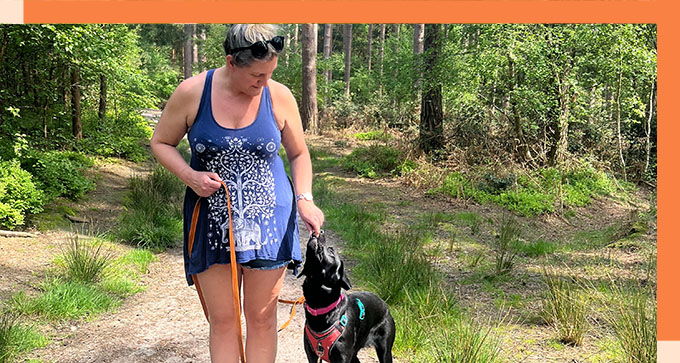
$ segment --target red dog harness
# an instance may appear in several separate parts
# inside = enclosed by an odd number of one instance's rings
[[[305,332],[308,339],[313,346],[318,357],[327,362],[330,362],[329,353],[337,341],[344,331],[347,320],[346,316],[344,314],[340,321],[336,322],[333,326],[324,332],[320,333],[315,333],[310,329],[308,324],[305,325]]]
[[[316,353],[319,358],[330,363],[329,354],[334,345],[342,334],[347,323],[347,317],[343,314],[340,320],[324,332],[320,333],[313,332],[307,323],[305,326],[305,332],[308,339],[314,348]],[[310,307],[305,303],[305,308],[311,315],[316,316],[328,313],[337,307],[338,304],[345,298],[345,294],[341,294],[340,298],[334,303],[327,307],[319,309],[314,309]]]

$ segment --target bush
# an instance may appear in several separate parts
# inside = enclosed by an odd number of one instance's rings
[[[44,192],[48,200],[63,196],[72,200],[76,200],[94,188],[94,183],[87,178],[84,174],[84,170],[93,166],[93,160],[82,153],[63,151],[54,151],[40,152],[32,149],[22,161],[22,167],[32,173],[36,178],[41,188]]]
[[[120,115],[117,121],[109,120],[89,126],[93,130],[84,130],[84,135],[86,135],[77,145],[78,150],[85,152],[92,155],[98,155],[106,157],[119,157],[138,162],[145,160],[150,156],[144,144],[152,135],[152,130],[145,119],[140,115],[132,113],[124,115]]]
[[[413,162],[406,161],[401,151],[393,147],[380,145],[374,145],[367,147],[361,147],[354,150],[348,155],[344,157],[342,164],[345,169],[355,172],[361,177],[376,178],[386,175],[400,175],[410,170],[414,170]]]
[[[13,229],[24,224],[26,215],[38,213],[42,210],[43,201],[44,197],[42,191],[37,188],[33,181],[31,174],[20,167],[18,161],[0,161],[0,227],[4,228]]]
[[[487,173],[480,177],[475,175],[468,175],[458,172],[449,173],[440,187],[435,190],[456,198],[470,198],[479,203],[492,202],[503,206],[512,211],[516,211],[526,216],[532,216],[555,211],[556,206],[584,206],[588,204],[593,196],[613,194],[616,190],[615,182],[603,172],[596,171],[593,167],[584,164],[570,170],[561,170],[554,168],[541,169],[518,176],[511,174],[503,176]]]
[[[117,236],[124,241],[139,247],[161,250],[175,246],[181,239],[183,228],[181,212],[181,204],[183,193],[186,187],[179,179],[160,165],[156,165],[154,171],[146,177],[135,176],[130,179],[130,191],[126,198],[125,205],[127,210],[121,217],[117,232]]]

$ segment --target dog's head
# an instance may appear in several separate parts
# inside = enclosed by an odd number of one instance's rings
[[[344,272],[344,265],[339,256],[332,247],[326,245],[325,235],[323,231],[318,235],[312,234],[307,244],[306,255],[303,269],[297,277],[306,276],[306,282],[313,283],[322,287],[332,290],[336,288],[343,288],[347,290],[351,289],[351,285],[348,278]]]

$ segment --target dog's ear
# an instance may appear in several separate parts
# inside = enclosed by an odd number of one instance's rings
[[[337,272],[336,277],[337,279],[340,283],[342,288],[346,290],[350,290],[351,288],[351,284],[347,275],[345,274],[344,269],[344,262],[340,261],[340,266]]]

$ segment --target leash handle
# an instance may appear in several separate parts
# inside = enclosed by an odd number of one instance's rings
[[[241,308],[239,284],[238,283],[237,266],[233,233],[233,228],[231,208],[231,200],[227,185],[224,181],[220,180],[220,182],[225,191],[227,202],[229,229],[229,235],[230,261],[232,276],[232,290],[234,311],[236,319],[234,320],[238,333],[240,357],[242,363],[246,363],[245,350],[243,337],[243,333],[241,327]],[[201,196],[196,202],[192,216],[191,226],[189,235],[188,252],[190,257],[195,239],[195,232],[200,209]],[[196,287],[203,310],[207,320],[210,322],[209,316],[206,304],[196,275],[192,275],[192,279]]]

